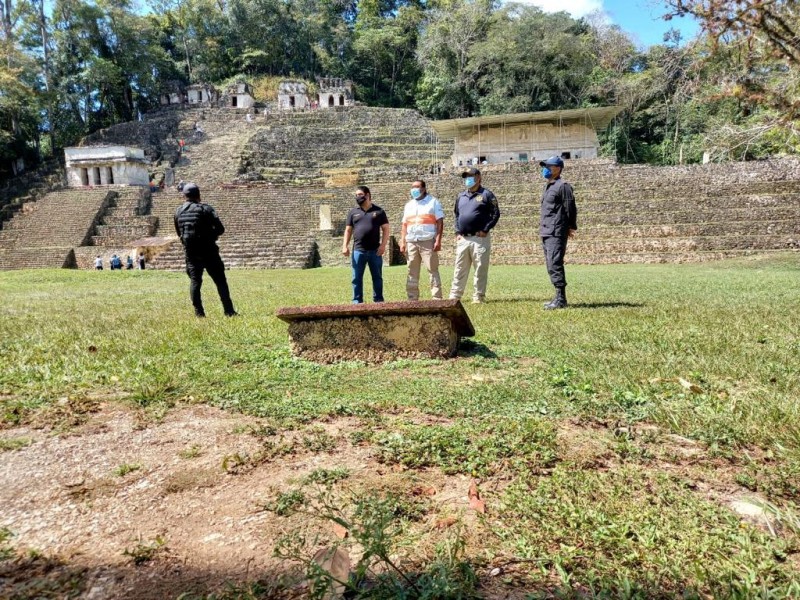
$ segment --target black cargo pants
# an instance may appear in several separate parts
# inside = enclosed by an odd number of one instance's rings
[[[186,252],[186,271],[190,278],[190,295],[196,314],[205,315],[201,297],[201,290],[204,269],[216,285],[226,316],[235,313],[225,273],[225,268],[217,248],[197,252]]]
[[[564,258],[567,246],[567,237],[550,236],[542,238],[542,242],[547,270],[552,284],[557,288],[562,288],[567,286],[565,275],[564,264]]]

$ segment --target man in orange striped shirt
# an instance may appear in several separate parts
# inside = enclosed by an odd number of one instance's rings
[[[419,281],[421,264],[424,264],[430,275],[431,294],[433,299],[442,299],[441,282],[438,268],[439,264],[438,253],[441,249],[444,215],[440,201],[427,193],[425,181],[415,180],[410,191],[411,198],[405,206],[401,229],[400,252],[407,255],[408,271],[406,288],[408,300],[419,300]]]

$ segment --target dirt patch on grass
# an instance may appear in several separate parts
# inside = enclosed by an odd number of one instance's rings
[[[371,447],[351,444],[347,436],[359,426],[358,418],[338,418],[290,431],[276,431],[266,421],[227,413],[203,405],[172,409],[161,422],[144,427],[136,412],[105,405],[89,413],[79,428],[65,436],[27,427],[2,431],[3,437],[30,438],[30,445],[4,454],[0,475],[0,525],[13,532],[12,544],[20,557],[31,550],[44,556],[39,562],[5,561],[3,568],[15,574],[0,580],[0,598],[10,591],[52,586],[80,590],[85,598],[170,598],[191,590],[215,589],[227,582],[268,578],[276,582],[289,568],[271,555],[276,541],[293,523],[262,509],[280,492],[297,487],[312,471],[346,469],[351,474],[346,484],[354,490],[395,491],[409,499],[408,507],[421,528],[438,531],[440,514],[456,514],[467,506],[469,478],[462,476],[445,477],[436,470],[417,472],[378,463]],[[226,472],[222,464],[227,456],[252,457],[278,446],[289,449],[266,454],[243,469]],[[137,566],[134,556],[145,557]]]
[[[317,485],[335,481],[333,498],[344,505],[351,495],[381,491],[397,498],[399,514],[408,522],[414,542],[399,563],[409,568],[432,560],[441,542],[459,535],[482,581],[481,591],[488,599],[517,593],[510,581],[523,581],[530,565],[490,549],[491,532],[503,527],[500,500],[509,480],[504,474],[478,483],[486,514],[469,507],[471,476],[443,474],[439,468],[409,469],[399,464],[381,464],[376,445],[357,441],[364,427],[392,431],[397,421],[422,427],[448,425],[454,421],[410,409],[372,421],[354,417],[333,417],[284,431],[265,420],[231,414],[206,406],[181,407],[167,412],[162,421],[144,425],[139,412],[100,404],[83,413],[78,426],[65,435],[24,426],[0,432],[0,439],[26,439],[30,443],[3,454],[0,470],[0,528],[10,529],[17,559],[0,561],[0,596],[38,597],[44,594],[90,598],[171,599],[184,592],[217,590],[227,582],[269,581],[275,584],[293,573],[291,565],[272,556],[280,536],[303,527],[318,544],[335,542],[337,534],[330,522],[300,514],[283,517],[269,509],[281,496],[303,488],[307,502]],[[633,460],[649,471],[666,471],[678,477],[699,494],[731,509],[735,501],[757,501],[735,482],[736,466],[709,456],[703,445],[645,426],[626,428],[574,421],[558,424],[558,460],[586,470],[613,470]]]

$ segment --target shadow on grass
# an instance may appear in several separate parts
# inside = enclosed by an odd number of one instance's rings
[[[640,303],[617,301],[612,301],[608,302],[569,303],[569,308],[599,309],[604,308],[642,308],[646,304]],[[516,298],[502,298],[490,301],[492,304],[511,303],[540,303],[545,304],[552,300],[552,297],[518,297]]]
[[[599,302],[595,303],[569,303],[569,308],[599,309],[606,308],[641,308],[646,305],[642,303],[622,302]]]
[[[467,339],[463,339],[459,342],[458,351],[458,355],[462,357],[470,357],[479,356],[485,358],[497,358],[497,355],[488,347],[483,344]]]
[[[181,600],[267,600],[306,597],[305,579],[298,568],[278,567],[252,574],[247,562],[239,568],[203,569],[192,568],[168,556],[156,558],[138,567],[133,565],[91,565],[38,556],[14,558],[0,562],[0,597],[26,599],[40,598],[111,597],[127,600],[162,600],[170,598]],[[594,589],[597,597],[621,597],[624,591],[632,597],[654,600],[670,600],[677,597],[696,597],[696,591],[678,582],[669,582],[662,588],[612,576]],[[509,590],[527,593],[529,598],[584,598],[584,586],[528,585],[519,582],[515,585],[502,585],[502,598]],[[439,581],[448,583],[448,589],[463,592],[458,597],[475,597],[476,587],[483,590],[488,598],[501,597],[493,580],[478,576],[473,583],[452,575]],[[373,598],[367,585],[364,594],[349,592],[348,598]],[[415,593],[403,597],[420,598]]]

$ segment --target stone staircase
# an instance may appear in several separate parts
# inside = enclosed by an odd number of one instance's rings
[[[355,182],[364,182],[372,189],[374,202],[388,211],[394,237],[399,237],[401,216],[412,180],[427,171],[434,156],[428,124],[414,111],[358,107],[342,110],[256,116],[253,123],[246,122],[244,110],[200,109],[176,111],[104,131],[97,140],[132,145],[144,141],[163,166],[181,138],[187,146],[175,168],[175,178],[199,183],[203,200],[215,206],[228,231],[218,242],[228,268],[302,268],[348,264],[340,253],[345,216],[352,206]],[[800,161],[791,159],[758,162],[668,167],[617,164],[606,160],[569,160],[564,177],[574,185],[579,211],[579,234],[569,245],[567,261],[575,263],[671,262],[698,261],[800,248]],[[131,187],[56,191],[35,202],[26,202],[0,232],[0,268],[77,266],[90,269],[92,256],[133,253],[132,241],[153,236],[151,248],[164,249],[148,266],[161,269],[184,270],[183,252],[173,230],[173,214],[184,198],[172,188],[151,194]],[[533,264],[542,262],[537,218],[543,185],[537,165],[511,163],[483,167],[484,185],[497,194],[503,216],[493,234],[493,264]],[[442,262],[452,264],[454,251],[453,204],[463,185],[458,169],[425,177],[430,192],[440,198],[447,212]],[[330,212],[331,229],[319,231],[321,207]],[[199,121],[205,133],[195,136],[194,124]],[[439,162],[451,150],[440,147]]]
[[[211,191],[235,179],[241,172],[240,165],[241,155],[249,140],[264,123],[264,117],[260,116],[252,123],[245,122],[247,110],[221,109],[196,109],[191,111],[186,111],[177,131],[177,137],[186,141],[183,153],[174,165],[175,181],[195,182],[205,191]],[[195,132],[194,126],[197,121],[201,126],[203,134]]]
[[[323,185],[332,177],[339,175],[359,179],[364,182],[413,178],[429,170],[435,159],[435,136],[427,120],[414,110],[355,107],[345,109],[312,111],[279,115],[266,120],[264,126],[258,128],[242,154],[242,169],[246,178],[262,180],[278,184]],[[452,144],[440,144],[439,150],[448,156],[452,153]]]
[[[111,200],[107,208],[100,218],[100,223],[96,225],[94,233],[91,237],[91,246],[119,247],[138,239],[152,236],[156,230],[158,222],[158,217],[147,214],[150,210],[150,192],[143,188],[123,188],[118,190],[116,197]]]
[[[0,269],[41,268],[57,268],[74,266],[74,248],[88,244],[92,233],[101,216],[117,193],[111,188],[94,189],[74,189],[52,192],[35,202],[29,202],[9,221],[0,233]]]
[[[4,226],[4,222],[9,220],[27,203],[32,202],[42,197],[48,192],[62,187],[65,179],[62,159],[53,158],[40,165],[34,170],[26,172],[19,176],[5,182],[4,186],[0,191],[0,230]]]
[[[660,262],[702,261],[727,257],[800,248],[800,162],[787,160],[773,162],[664,168],[615,165],[599,161],[569,164],[564,176],[574,183],[579,210],[579,235],[569,245],[568,260],[573,263]],[[500,264],[530,264],[542,262],[538,228],[539,204],[543,185],[535,167],[516,166],[484,171],[484,184],[498,196],[502,218],[493,233],[493,262]],[[351,190],[328,190],[326,198],[315,203],[310,212],[314,213],[320,203],[331,207],[334,232],[318,233],[321,264],[343,264],[339,252],[345,215],[352,205]],[[429,191],[442,200],[446,216],[442,261],[452,263],[454,257],[453,208],[455,198],[462,188],[461,177],[452,173],[427,178]],[[388,212],[394,235],[399,237],[402,208],[406,201],[410,182],[371,184],[374,201]]]
[[[301,190],[295,189],[288,193],[265,195],[263,189],[242,188],[217,190],[204,195],[203,201],[212,203],[226,228],[226,232],[217,242],[227,268],[307,268],[315,266],[315,243],[310,225],[311,215],[304,211]],[[183,270],[185,266],[182,247],[175,235],[173,217],[175,210],[184,201],[180,193],[165,193],[154,194],[152,214],[158,218],[157,237],[174,237],[175,241],[150,264],[151,268],[170,270]]]

